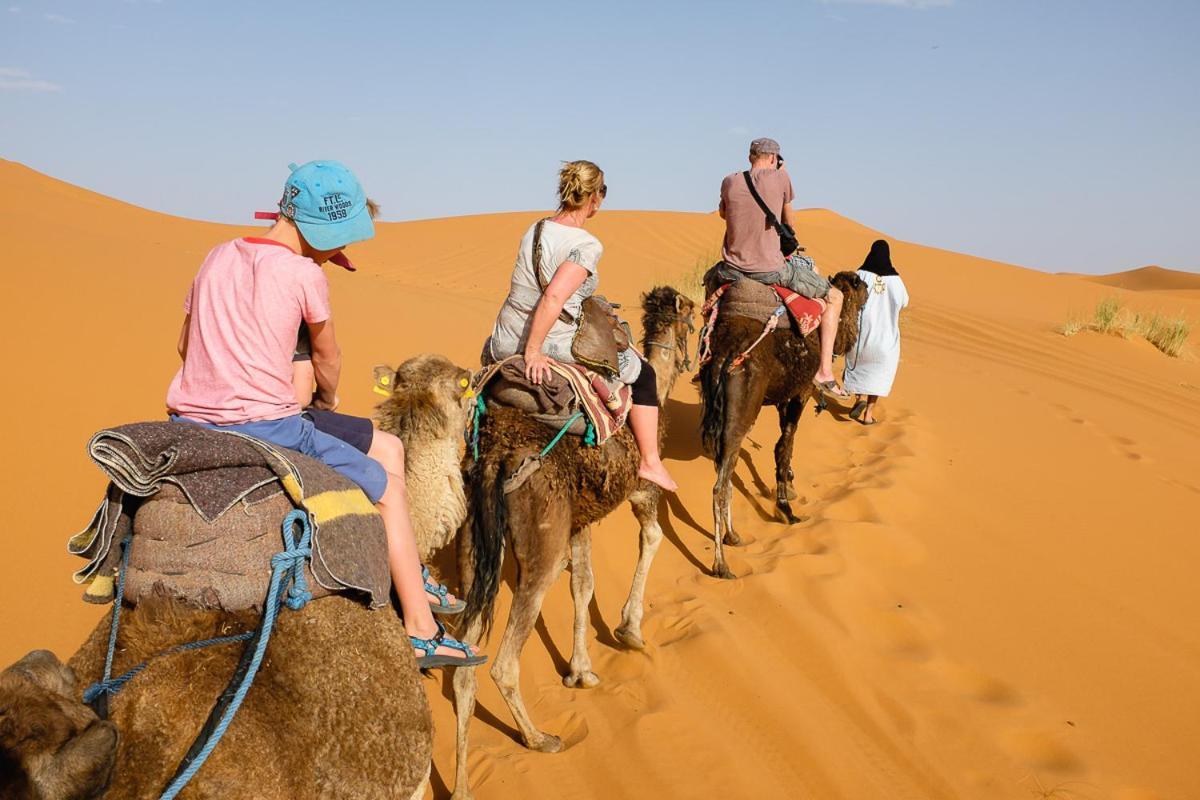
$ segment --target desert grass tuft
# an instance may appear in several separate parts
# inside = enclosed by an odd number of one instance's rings
[[[1112,333],[1117,331],[1122,309],[1120,302],[1116,297],[1110,297],[1102,300],[1097,304],[1094,314],[1093,325],[1094,329],[1102,333]]]
[[[1072,336],[1082,331],[1091,330],[1102,333],[1119,335],[1127,339],[1136,336],[1144,338],[1162,352],[1171,357],[1179,357],[1190,334],[1190,324],[1185,316],[1168,316],[1156,311],[1146,314],[1132,312],[1124,308],[1116,297],[1108,297],[1097,303],[1091,321],[1074,314],[1056,329],[1063,336]]]
[[[1186,318],[1181,315],[1177,317],[1168,317],[1156,312],[1143,320],[1138,333],[1158,349],[1167,355],[1173,357],[1179,356],[1190,333],[1190,326]]]

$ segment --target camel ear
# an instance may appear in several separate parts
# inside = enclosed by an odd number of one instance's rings
[[[373,392],[384,397],[391,397],[394,391],[396,375],[396,370],[384,365],[378,365],[373,368],[374,380]]]
[[[683,313],[683,306],[684,296],[680,293],[677,292],[675,296],[675,302],[674,302],[676,313],[679,314]]]

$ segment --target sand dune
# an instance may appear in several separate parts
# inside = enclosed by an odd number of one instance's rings
[[[795,465],[805,523],[787,529],[773,519],[768,490],[777,425],[765,412],[747,441],[735,484],[735,513],[747,545],[732,552],[734,583],[708,578],[712,465],[698,452],[696,391],[683,380],[670,401],[669,465],[683,488],[661,508],[667,539],[649,580],[645,654],[619,651],[611,638],[636,557],[636,524],[623,509],[600,525],[594,536],[597,593],[593,655],[602,686],[587,692],[563,688],[558,677],[570,648],[570,587],[561,579],[546,599],[543,623],[523,655],[523,687],[534,719],[573,745],[553,757],[522,750],[499,694],[483,675],[471,768],[478,797],[1007,798],[1046,796],[1139,800],[1200,797],[1192,747],[1200,738],[1200,599],[1192,573],[1200,558],[1200,365],[1193,356],[1170,360],[1144,342],[1087,334],[1064,339],[1052,330],[1070,314],[1116,291],[1132,305],[1144,301],[1125,289],[1036,272],[914,244],[894,242],[893,255],[914,300],[903,321],[904,363],[879,427],[865,429],[836,414],[802,418]],[[0,593],[5,623],[0,658],[4,664],[36,646],[71,653],[104,610],[80,603],[64,541],[85,522],[104,484],[82,449],[99,426],[161,416],[186,285],[210,245],[250,229],[193,222],[134,208],[0,161],[0,217],[19,347],[11,349],[4,411],[6,542],[14,559]],[[380,225],[378,238],[355,250],[359,273],[330,272],[345,362],[343,396],[349,412],[371,410],[370,366],[433,349],[471,367],[504,291],[517,241],[535,212]],[[593,224],[607,251],[601,267],[603,291],[630,306],[654,282],[682,282],[719,249],[722,222],[712,214],[603,212]],[[799,236],[825,270],[857,266],[877,232],[827,210],[801,212]],[[439,731],[435,759],[436,797],[453,771],[453,719],[447,678],[427,682]],[[1200,320],[1200,297],[1178,296],[1174,305]]]
[[[1200,291],[1200,274],[1168,269],[1152,265],[1127,271],[1098,276],[1087,276],[1088,280],[1103,285],[1134,291],[1184,291],[1193,292]]]

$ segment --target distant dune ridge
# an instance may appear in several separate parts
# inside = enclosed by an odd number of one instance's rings
[[[1140,339],[1054,333],[1067,315],[1115,294],[1131,310],[1170,310],[1200,321],[1200,277],[1152,267],[1081,281],[892,239],[892,256],[912,295],[895,394],[880,405],[881,426],[865,428],[834,415],[803,415],[796,443],[797,510],[811,519],[788,529],[770,517],[775,414],[762,413],[739,460],[733,512],[746,545],[727,552],[738,581],[719,582],[707,575],[713,468],[700,452],[696,390],[681,378],[667,406],[671,426],[664,454],[682,489],[660,509],[666,538],[648,581],[645,654],[617,650],[611,638],[636,560],[636,525],[620,510],[593,530],[596,606],[589,635],[600,687],[584,692],[561,686],[573,619],[566,576],[546,595],[543,622],[522,656],[525,697],[537,722],[571,746],[553,757],[521,750],[496,688],[482,675],[470,773],[478,797],[953,798],[992,800],[1044,796],[1140,800],[1200,797],[1193,743],[1200,740],[1200,606],[1193,573],[1200,560],[1200,362],[1193,351],[1171,360]],[[5,245],[8,326],[3,424],[6,580],[0,583],[0,667],[38,646],[69,656],[105,610],[81,603],[64,541],[87,521],[104,481],[83,453],[88,436],[101,426],[162,417],[185,291],[210,247],[256,228],[201,223],[137,208],[0,160],[0,239]],[[377,238],[352,250],[360,272],[328,271],[343,354],[343,410],[366,415],[373,405],[371,366],[434,350],[471,369],[505,292],[518,239],[538,211],[379,224]],[[697,263],[719,251],[724,223],[713,214],[606,210],[589,227],[605,244],[600,289],[630,310],[653,284],[685,282]],[[856,268],[879,232],[827,210],[800,211],[798,235],[824,272]],[[435,790],[453,775],[453,714],[440,678],[426,683],[436,719]],[[389,188],[366,185],[386,209]],[[508,588],[503,588],[496,618],[507,616]]]
[[[1151,265],[1135,269],[1099,276],[1082,276],[1095,283],[1133,291],[1200,291],[1200,274],[1164,268],[1156,265]]]

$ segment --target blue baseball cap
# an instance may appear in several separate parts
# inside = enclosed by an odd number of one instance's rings
[[[367,208],[366,196],[354,174],[340,162],[329,160],[311,161],[299,167],[289,163],[291,174],[287,180],[279,204],[280,214],[293,221],[309,245],[318,250],[333,250],[374,237],[374,225]]]

